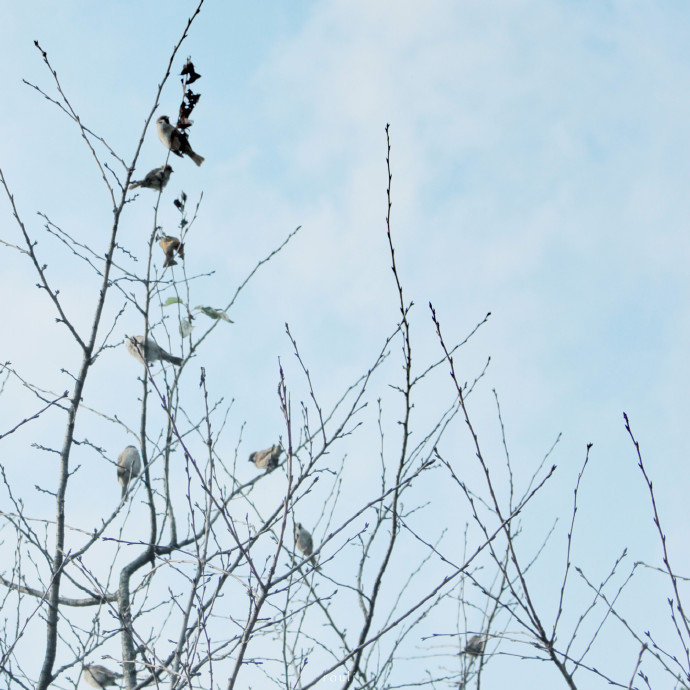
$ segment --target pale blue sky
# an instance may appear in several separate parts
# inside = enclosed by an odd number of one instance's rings
[[[477,425],[500,463],[491,388],[498,390],[516,467],[532,468],[562,430],[557,477],[539,504],[546,530],[557,513],[567,520],[573,484],[588,441],[595,444],[585,483],[575,557],[598,581],[625,545],[633,561],[659,558],[646,495],[621,420],[626,410],[645,452],[677,568],[690,572],[687,548],[688,418],[688,180],[690,176],[690,9],[686,3],[566,2],[221,2],[209,0],[184,47],[203,76],[191,142],[207,160],[198,171],[188,160],[174,161],[169,197],[183,187],[192,199],[205,195],[187,265],[192,272],[216,268],[216,275],[199,288],[198,301],[220,305],[254,263],[299,224],[304,229],[239,301],[233,320],[203,354],[218,394],[236,398],[236,422],[247,421],[243,439],[248,450],[263,443],[263,425],[281,426],[275,391],[278,356],[290,359],[282,324],[289,321],[323,398],[330,401],[367,364],[395,321],[395,295],[385,238],[385,123],[392,124],[393,229],[402,281],[415,305],[415,342],[420,361],[438,352],[426,305],[433,300],[449,338],[461,338],[490,310],[493,317],[458,359],[463,378],[473,379],[489,354],[493,361],[472,406]],[[109,226],[108,204],[73,125],[22,82],[21,78],[53,88],[32,40],[46,49],[82,119],[129,158],[164,64],[192,3],[80,2],[28,2],[3,6],[3,97],[0,101],[0,162],[33,235],[40,238],[36,209],[104,248]],[[22,257],[0,246],[0,286],[5,337],[0,357],[57,391],[69,385],[45,351],[48,337],[61,363],[77,357]],[[45,258],[76,319],[89,319],[90,301],[83,298],[87,275],[57,254]],[[150,206],[144,196],[128,209],[120,237],[129,247],[144,243],[150,231]],[[110,397],[115,411],[137,391],[130,360],[116,349],[94,397],[100,397],[114,369],[132,374]],[[660,595],[649,605],[644,625],[667,629],[665,581],[657,579]],[[140,173],[161,163],[161,146],[150,130],[141,156]],[[553,688],[554,677],[539,666],[540,678],[512,676],[514,689]],[[0,239],[20,243],[4,198],[0,203]],[[173,114],[180,97],[174,79],[164,92],[160,113]],[[432,393],[448,403],[453,392],[442,377]],[[459,425],[444,451],[451,456],[465,431]],[[19,404],[7,395],[0,396],[3,419]],[[624,650],[623,668],[634,666],[637,650]],[[37,454],[36,461],[49,476],[53,464]],[[548,568],[538,585],[551,594]],[[174,208],[166,207],[163,223],[175,222]],[[131,313],[123,331],[137,330]]]

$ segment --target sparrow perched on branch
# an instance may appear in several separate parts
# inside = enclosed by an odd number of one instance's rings
[[[300,552],[302,552],[306,557],[312,555],[313,551],[313,540],[311,534],[303,527],[301,523],[297,522],[294,527],[294,536],[296,545]]]
[[[140,362],[144,364],[144,355],[149,363],[162,360],[166,361],[178,366],[183,362],[182,358],[171,355],[164,350],[151,338],[147,338],[144,345],[144,336],[131,336],[126,338],[126,345],[128,352]]]
[[[83,675],[87,683],[94,687],[104,689],[106,686],[117,685],[117,679],[122,678],[122,674],[114,672],[101,665],[92,664],[83,666]]]
[[[310,560],[315,569],[318,569],[315,557],[313,555],[313,539],[311,533],[303,527],[301,523],[297,522],[294,526],[294,536],[297,549],[305,556],[311,556]]]
[[[193,151],[189,143],[187,135],[171,125],[168,116],[165,115],[158,118],[156,122],[159,138],[166,147],[178,156],[188,155],[195,162],[197,166],[201,165],[205,159]]]
[[[282,452],[280,445],[274,445],[271,447],[264,450],[253,452],[249,455],[249,462],[253,462],[256,467],[260,469],[273,470],[278,464],[278,460]]]
[[[471,656],[479,656],[483,654],[486,642],[485,636],[481,635],[473,635],[469,640],[466,645],[465,649],[465,653]]]
[[[311,556],[314,550],[314,541],[308,531],[302,527],[302,522],[295,522],[295,544],[300,551],[306,556]]]
[[[156,191],[161,191],[166,186],[173,171],[172,167],[170,165],[166,165],[154,169],[148,172],[143,180],[133,181],[130,184],[130,188],[143,187],[152,189]]]
[[[138,449],[132,445],[128,445],[121,453],[118,458],[117,467],[117,478],[122,487],[122,497],[124,498],[131,478],[138,476],[141,471],[141,458]]]
[[[174,259],[174,255],[176,251],[180,258],[184,259],[184,246],[177,237],[165,235],[160,239],[159,243],[165,254],[165,260],[163,266],[164,268],[170,266],[176,265],[177,263]]]

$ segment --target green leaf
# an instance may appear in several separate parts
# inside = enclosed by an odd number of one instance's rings
[[[211,307],[205,306],[197,306],[196,309],[200,310],[204,314],[210,318],[216,320],[221,319],[229,323],[234,323],[228,316],[226,312],[220,309],[216,309]]]
[[[169,306],[173,304],[182,303],[183,301],[181,298],[177,297],[169,297],[162,306]]]

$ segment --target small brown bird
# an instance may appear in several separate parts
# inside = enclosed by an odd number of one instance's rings
[[[93,664],[83,666],[83,674],[84,678],[88,684],[94,687],[103,689],[108,686],[117,685],[117,679],[122,678],[122,674],[116,673],[101,665]]]
[[[253,452],[249,455],[249,462],[253,462],[255,466],[259,469],[273,470],[278,464],[278,460],[282,452],[280,445],[274,445],[269,448],[264,450]]]
[[[118,458],[117,467],[117,478],[122,487],[122,498],[126,495],[127,489],[131,478],[138,476],[141,471],[141,458],[138,449],[132,445],[128,445],[121,453]]]
[[[466,645],[465,649],[465,653],[471,656],[479,656],[483,654],[486,642],[485,636],[481,635],[473,635],[469,640]]]
[[[184,246],[177,237],[165,235],[160,239],[159,243],[165,254],[165,259],[163,267],[178,265],[174,258],[175,251],[180,258],[184,259]]]
[[[158,118],[156,122],[159,139],[170,151],[179,156],[188,155],[195,162],[197,166],[201,165],[205,159],[193,151],[189,143],[187,135],[171,125],[168,116],[165,115]]]
[[[152,189],[156,191],[161,191],[167,184],[173,170],[170,165],[166,165],[154,169],[147,173],[147,174],[143,180],[133,181],[130,184],[130,188],[143,187]]]
[[[178,366],[183,362],[182,358],[171,355],[164,350],[151,338],[147,338],[144,346],[144,336],[131,336],[126,338],[126,346],[129,353],[140,362],[144,364],[144,355],[149,363],[163,360]]]

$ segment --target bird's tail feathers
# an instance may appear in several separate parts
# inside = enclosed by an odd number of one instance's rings
[[[167,353],[164,353],[163,358],[164,359],[172,364],[176,366],[180,366],[182,363],[182,358],[171,355]]]
[[[132,181],[129,186],[131,188],[129,189],[133,189],[142,186],[143,182],[144,181]]]
[[[123,468],[118,467],[118,480],[121,485],[121,497],[123,500],[126,495],[130,477],[130,474]]]
[[[204,162],[205,158],[191,151],[189,155],[195,163],[198,167],[199,166]]]

